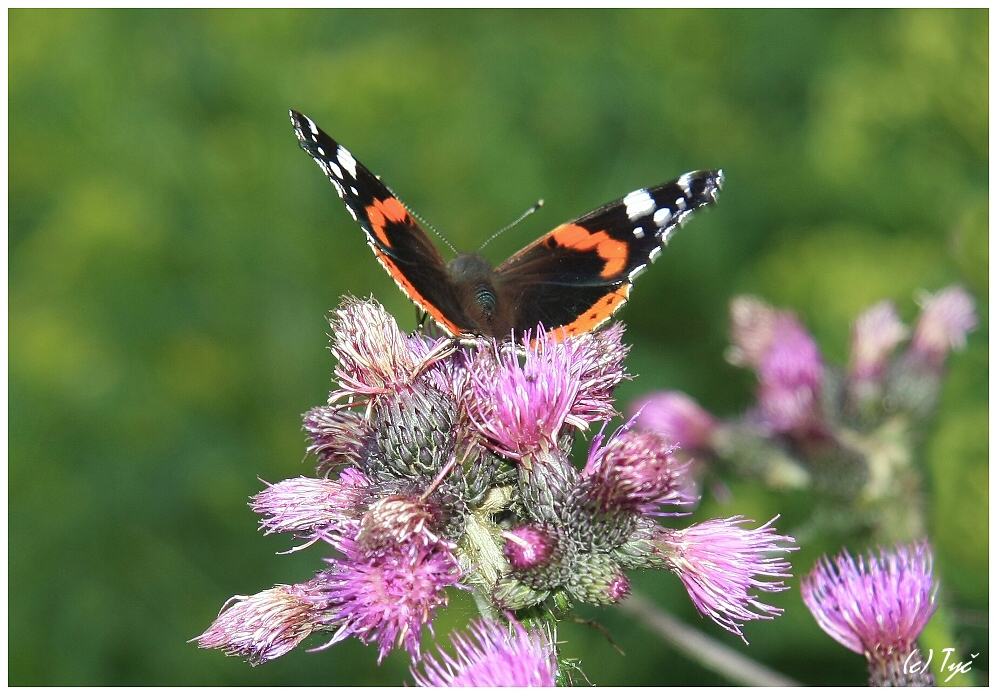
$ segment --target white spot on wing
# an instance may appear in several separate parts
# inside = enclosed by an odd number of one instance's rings
[[[344,198],[344,194],[345,192],[341,184],[335,179],[330,179],[332,182],[336,190],[338,195],[341,199]]]
[[[314,135],[318,135],[319,131],[315,123],[309,118],[305,115],[305,119],[312,134]]]
[[[676,182],[679,187],[683,190],[686,196],[691,196],[691,182],[692,178],[690,173],[686,173],[679,177]]]
[[[643,228],[640,226],[636,226],[633,231],[634,238],[640,239],[645,236]]]
[[[686,210],[687,206],[685,199],[679,197],[676,201],[676,207],[678,211],[682,211]]]
[[[340,164],[350,173],[353,178],[356,178],[356,165],[357,163],[355,159],[348,150],[342,146],[339,146],[336,157]]]
[[[652,263],[657,260],[661,253],[662,249],[659,245],[651,250],[649,255],[649,259]]]
[[[356,196],[359,196],[358,190],[356,187],[352,186],[351,185],[350,189],[352,193]]]
[[[358,221],[358,218],[352,207],[348,204],[347,203],[346,207],[349,213],[353,218],[356,221]]]
[[[639,189],[628,194],[623,200],[626,207],[626,213],[631,221],[649,214],[655,210],[655,203],[649,192],[645,189]]]
[[[653,220],[658,227],[662,227],[668,224],[672,217],[671,210],[666,207],[662,207],[654,213]]]
[[[628,278],[631,282],[640,275],[646,270],[646,264],[635,267],[629,274]]]

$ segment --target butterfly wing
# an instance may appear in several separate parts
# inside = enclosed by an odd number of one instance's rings
[[[517,333],[533,330],[540,322],[549,330],[575,335],[594,330],[607,321],[627,301],[633,281],[658,255],[673,233],[696,209],[715,202],[723,182],[722,170],[705,170],[685,174],[674,181],[652,188],[635,190],[623,198],[556,228],[510,258],[496,269],[495,276],[501,300],[515,307]]]
[[[361,226],[376,257],[406,295],[422,310],[454,336],[470,332],[472,324],[456,301],[446,269],[446,263],[431,240],[404,206],[382,182],[353,157],[351,153],[324,132],[307,116],[292,110],[290,116],[299,144],[318,164],[329,178],[350,214]]]

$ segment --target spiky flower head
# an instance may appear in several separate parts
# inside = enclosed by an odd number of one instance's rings
[[[359,518],[358,510],[366,488],[371,484],[368,478],[357,469],[345,469],[337,480],[301,477],[285,480],[269,486],[253,497],[250,506],[256,512],[265,516],[260,522],[260,527],[265,533],[286,532],[298,533],[319,531],[341,533],[357,525]]]
[[[772,328],[772,340],[757,369],[760,382],[758,400],[762,414],[768,424],[777,432],[789,432],[807,427],[816,421],[823,367],[819,351],[814,340],[802,325],[790,313],[780,313],[775,319]]]
[[[337,630],[327,647],[353,635],[366,644],[377,642],[379,649],[379,663],[393,647],[404,647],[416,661],[420,655],[420,639],[422,628],[430,622],[437,608],[447,604],[446,587],[456,584],[459,578],[459,567],[450,549],[442,544],[426,547],[419,544],[388,548],[374,556],[365,555],[358,546],[347,541],[339,544],[347,559],[334,562],[332,567],[319,575],[329,609],[326,624]]]
[[[493,344],[491,349],[482,350],[470,372],[467,408],[472,424],[490,443],[497,452],[515,459],[555,448],[560,431],[566,422],[580,428],[587,426],[585,421],[571,415],[580,388],[579,367],[572,363],[575,356],[574,341],[568,338],[561,344],[543,335],[533,342],[535,349],[527,349],[522,365],[516,350],[510,345]]]
[[[795,541],[790,537],[777,534],[772,526],[774,519],[756,529],[743,528],[752,521],[736,516],[725,519],[715,519],[678,530],[662,529],[656,542],[665,559],[666,566],[680,578],[699,612],[727,630],[744,638],[741,628],[745,621],[772,618],[782,613],[782,609],[762,603],[752,591],[779,592],[788,589],[781,580],[771,581],[763,577],[789,577],[791,567],[785,559],[771,556],[798,549],[790,546]]]
[[[361,466],[365,450],[370,437],[370,426],[361,413],[338,406],[320,406],[309,411],[303,417],[304,427],[311,441],[307,452],[316,456],[319,462],[318,470],[322,473],[330,471],[339,466]]]
[[[647,396],[635,402],[631,408],[631,415],[637,418],[636,423],[639,428],[660,433],[677,445],[685,449],[700,449],[709,447],[709,438],[718,425],[716,419],[689,396],[679,391],[662,391]]]
[[[909,330],[900,319],[895,304],[888,300],[883,300],[866,310],[856,318],[852,328],[851,349],[849,371],[852,378],[860,380],[877,380],[883,378],[887,361],[896,346],[908,336]]]
[[[440,648],[438,657],[429,654],[423,659],[421,672],[412,667],[412,672],[416,685],[426,687],[552,687],[556,685],[557,661],[551,641],[538,629],[527,629],[513,619],[509,626],[486,619],[480,619],[471,623],[469,634],[455,633],[450,637],[455,651],[453,657]]]
[[[218,617],[203,634],[195,638],[201,648],[223,649],[226,654],[244,657],[255,666],[284,655],[321,627],[323,615],[321,582],[313,580],[306,583],[291,586],[279,585],[251,596],[235,596],[224,606]]]
[[[919,300],[922,310],[915,328],[910,350],[911,355],[932,367],[940,368],[949,350],[961,350],[966,346],[966,334],[977,326],[974,299],[960,286],[950,286],[935,294],[925,293]]]
[[[514,570],[530,570],[544,565],[550,560],[558,541],[543,525],[523,525],[501,533],[505,540],[504,551],[505,556]]]
[[[645,514],[656,512],[661,505],[689,505],[697,501],[690,494],[686,468],[675,456],[676,447],[660,434],[650,431],[638,431],[624,427],[603,446],[604,437],[600,434],[593,437],[587,462],[582,474],[586,492],[593,501],[597,501],[602,511],[626,509]]]
[[[927,541],[908,545],[897,545],[894,551],[880,549],[878,557],[875,553],[855,559],[845,550],[832,561],[825,556],[801,583],[801,592],[804,602],[821,628],[835,640],[852,651],[865,655],[869,661],[873,680],[898,676],[898,668],[916,647],[916,640],[935,610],[935,598],[938,587],[932,576],[932,553]]]
[[[451,350],[451,341],[440,340],[429,350],[416,350],[390,314],[378,302],[361,300],[347,296],[331,318],[330,323],[333,333],[333,341],[330,349],[337,359],[335,374],[340,383],[340,389],[331,393],[330,402],[349,396],[372,396],[392,391],[409,383],[425,366]]]

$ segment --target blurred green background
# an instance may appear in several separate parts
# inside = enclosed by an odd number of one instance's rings
[[[326,399],[332,367],[325,318],[344,292],[375,296],[410,329],[415,311],[375,261],[327,180],[297,146],[286,112],[293,107],[311,116],[461,248],[472,249],[542,196],[548,205],[487,249],[496,262],[557,224],[627,193],[698,168],[723,167],[728,178],[719,205],[696,216],[641,281],[623,314],[636,379],[618,390],[622,402],[655,388],[682,388],[719,415],[735,415],[752,401],[754,376],[724,363],[728,300],[746,291],[799,312],[830,361],[845,361],[851,318],[879,298],[894,298],[907,322],[916,317],[915,291],[961,282],[978,298],[981,323],[965,352],[953,356],[938,417],[924,436],[931,533],[959,641],[975,653],[974,676],[986,678],[988,587],[988,11],[100,11],[10,10],[9,19],[9,683],[13,685],[397,685],[409,679],[407,656],[395,652],[378,669],[375,651],[352,640],[320,653],[297,652],[258,668],[191,644],[229,596],[305,580],[321,565],[322,549],[277,557],[291,540],[260,535],[246,501],[263,483],[311,472],[299,415]],[[746,627],[750,647],[698,617],[674,576],[635,575],[634,585],[691,624],[808,684],[864,683],[864,661],[822,634],[799,600],[798,581],[773,601],[787,609],[783,618]],[[628,655],[620,657],[596,630],[565,624],[565,649],[598,685],[723,684],[614,608],[585,612],[607,627]],[[732,482],[734,501],[723,507],[708,496],[701,515],[744,513],[761,521],[781,511],[781,533],[806,517],[801,502]],[[436,625],[440,635],[474,614],[467,596],[457,594]],[[800,573],[838,545],[805,548],[791,558]]]

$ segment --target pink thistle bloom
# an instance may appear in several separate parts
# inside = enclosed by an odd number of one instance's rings
[[[304,417],[304,427],[312,443],[307,449],[307,453],[315,455],[319,461],[319,472],[327,471],[342,465],[359,465],[362,459],[365,445],[369,436],[369,424],[365,422],[362,414],[339,406],[320,406],[309,411]]]
[[[825,556],[801,583],[801,593],[804,602],[821,628],[835,640],[850,650],[877,661],[890,660],[894,655],[904,660],[915,647],[915,641],[935,610],[935,597],[938,587],[932,577],[932,552],[926,541],[909,546],[897,545],[895,552],[880,549],[879,557],[872,553],[866,558],[853,559],[846,550],[832,562]]]
[[[267,534],[278,532],[308,532],[330,530],[340,533],[357,526],[360,516],[359,511],[365,491],[371,483],[363,473],[353,468],[342,471],[338,480],[302,477],[285,480],[269,486],[252,498],[251,509],[265,517],[260,522],[260,528]]]
[[[481,351],[475,364],[469,372],[465,403],[472,425],[487,438],[498,453],[517,459],[554,448],[562,428],[566,424],[585,430],[590,423],[607,419],[615,414],[609,393],[624,377],[622,362],[627,350],[620,341],[622,327],[613,327],[595,335],[567,336],[561,341],[545,332],[541,325],[534,340],[529,333],[524,337],[525,357],[522,364],[516,351],[508,345]]]
[[[482,351],[470,374],[467,395],[467,411],[473,426],[488,439],[497,452],[516,459],[554,448],[561,429],[568,420],[579,389],[579,381],[571,368],[572,349],[555,349],[542,338],[535,349],[527,349],[525,362],[521,365],[514,348],[494,346],[492,350]],[[571,423],[582,427],[585,422],[574,419]]]
[[[235,596],[208,629],[196,639],[200,647],[222,649],[229,656],[243,656],[254,666],[282,656],[297,646],[314,631],[322,628],[321,589],[317,580],[305,583],[291,586],[279,585],[251,596]]]
[[[362,301],[348,296],[339,309],[335,310],[330,321],[333,333],[331,350],[338,362],[334,372],[342,387],[330,395],[330,403],[347,396],[372,396],[394,390],[411,382],[429,362],[437,359],[449,349],[450,341],[440,341],[436,349],[424,354],[415,351],[410,341],[380,304],[373,300]]]
[[[415,495],[392,495],[373,502],[361,520],[357,542],[365,551],[373,551],[393,545],[401,547],[411,543],[419,543],[425,547],[434,545],[441,540],[434,530],[439,525],[438,512],[431,504]]]
[[[617,414],[613,406],[612,392],[626,376],[623,364],[629,348],[622,343],[624,328],[621,323],[615,323],[596,333],[586,333],[576,337],[567,337],[564,342],[571,341],[574,354],[571,365],[579,379],[579,390],[570,415],[587,423],[609,420]]]
[[[730,362],[738,366],[758,368],[773,339],[773,325],[779,312],[763,301],[751,296],[739,296],[732,300],[730,307],[732,337],[734,345],[727,358]]]
[[[870,380],[874,381],[882,379],[885,373],[887,360],[898,344],[908,336],[909,331],[900,319],[896,307],[892,301],[884,300],[866,310],[856,318],[852,330],[850,364],[849,370],[853,379],[866,381]]]
[[[556,686],[557,664],[553,646],[546,636],[537,629],[528,630],[514,620],[509,627],[484,618],[471,623],[470,636],[455,632],[451,638],[455,651],[454,657],[440,649],[438,659],[428,654],[422,663],[422,673],[411,669],[416,685],[424,687],[552,687]]]
[[[759,577],[790,577],[790,565],[785,559],[768,556],[798,549],[787,545],[795,541],[790,537],[776,534],[771,521],[756,529],[742,528],[743,524],[754,522],[736,516],[725,519],[713,519],[681,530],[661,529],[656,542],[664,556],[666,564],[681,580],[699,612],[730,632],[744,638],[741,628],[746,621],[772,618],[782,613],[782,609],[762,603],[749,591],[755,589],[771,593],[788,589],[781,581],[766,581]]]
[[[802,325],[789,313],[780,313],[772,323],[772,340],[756,369],[760,383],[758,400],[763,417],[776,432],[788,432],[806,427],[816,420],[823,366],[819,351],[814,340]]]
[[[390,547],[373,557],[365,557],[356,545],[347,540],[336,545],[347,555],[345,560],[335,562],[333,568],[318,575],[325,583],[325,598],[329,606],[326,623],[339,628],[323,649],[354,635],[365,644],[377,641],[379,648],[379,663],[393,647],[403,647],[417,660],[420,655],[420,637],[423,626],[430,623],[436,609],[447,604],[446,587],[457,584],[460,573],[457,561],[448,548],[441,544],[428,548],[417,544],[406,547]]]
[[[930,366],[940,368],[949,350],[962,350],[966,344],[966,334],[977,326],[974,298],[959,286],[950,286],[935,294],[925,293],[919,302],[922,308],[911,343],[910,354]]]
[[[629,509],[643,513],[654,513],[662,504],[687,505],[695,503],[696,499],[689,495],[690,487],[686,478],[687,467],[674,456],[676,448],[660,434],[648,431],[641,432],[624,429],[602,446],[603,435],[594,436],[582,477],[590,481],[586,487],[590,496],[599,500],[604,511],[614,509]]]
[[[504,546],[504,553],[511,566],[517,570],[528,570],[544,565],[550,560],[556,545],[556,540],[548,535],[542,528],[535,526],[521,526],[501,533],[506,542]]]
[[[664,391],[647,396],[632,405],[631,414],[636,417],[637,426],[642,429],[657,432],[677,445],[687,449],[700,449],[709,447],[709,439],[718,424],[715,418],[690,397],[680,391]]]

